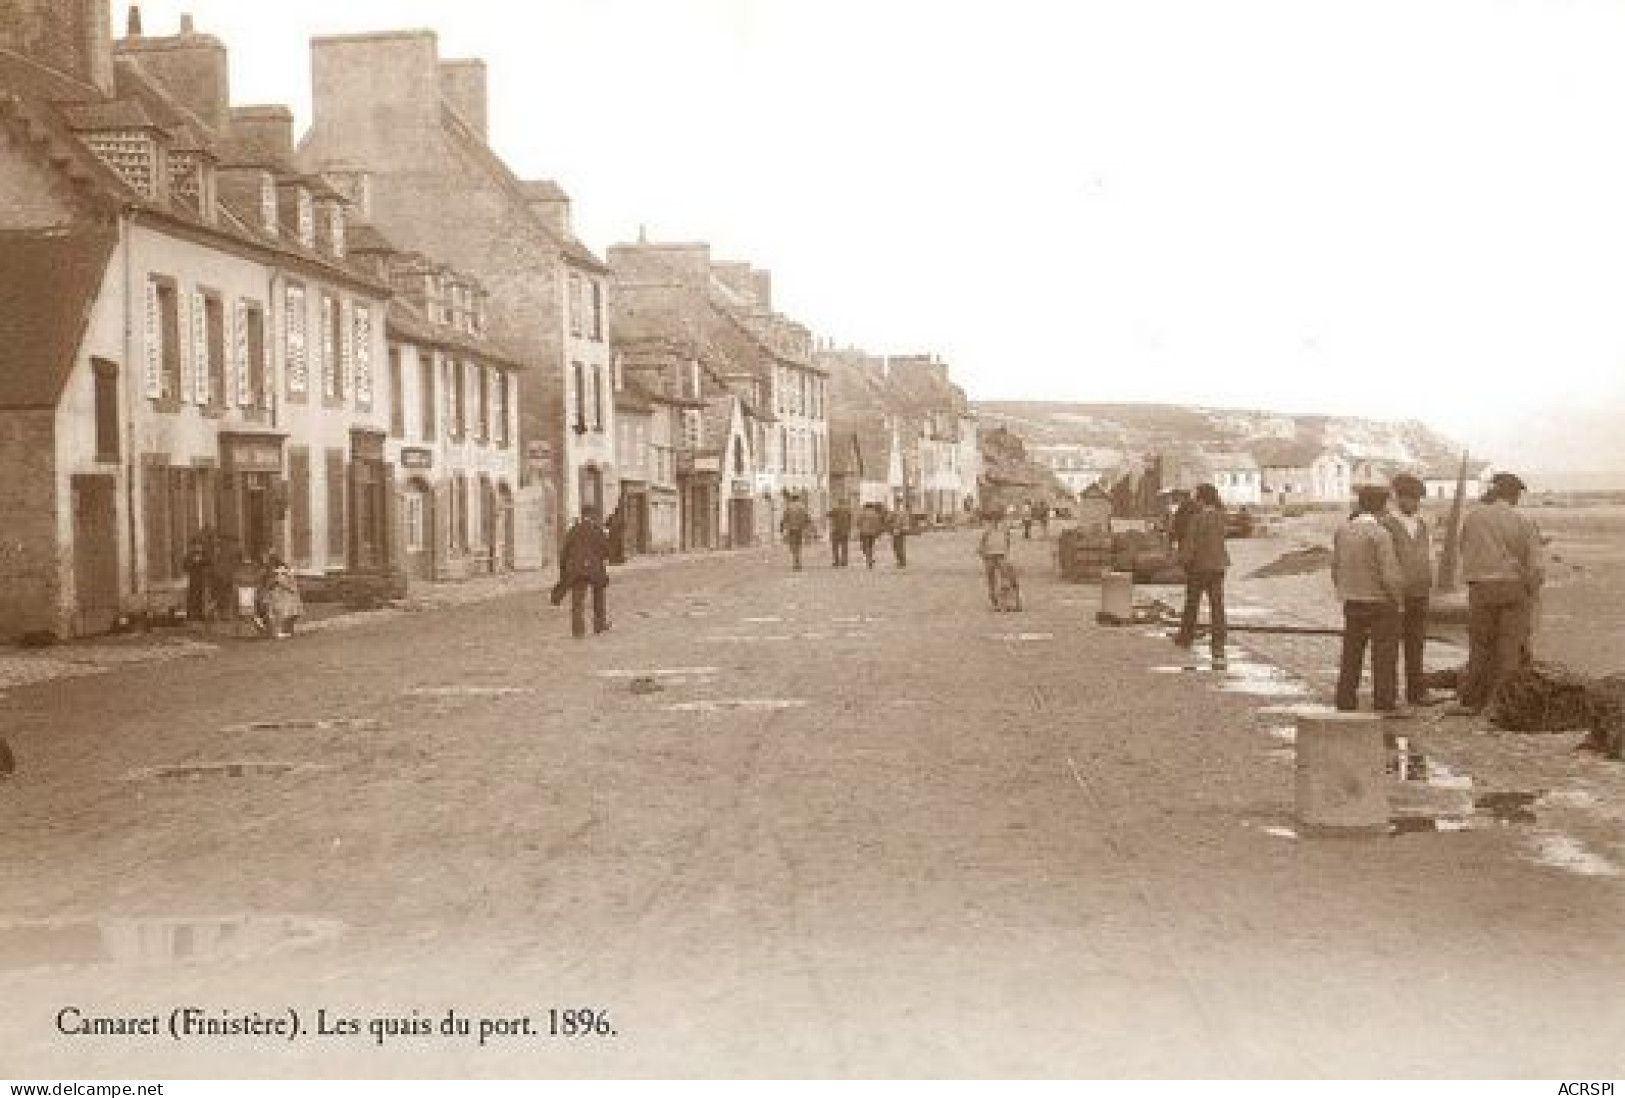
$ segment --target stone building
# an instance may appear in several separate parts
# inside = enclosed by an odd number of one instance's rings
[[[829,449],[827,377],[812,356],[812,336],[804,326],[772,310],[771,275],[747,264],[714,262],[706,243],[639,243],[612,245],[608,257],[615,284],[616,309],[613,320],[616,339],[664,337],[689,347],[708,375],[739,399],[753,464],[741,475],[726,477],[729,544],[744,544],[747,514],[757,541],[773,540],[791,492],[802,494],[814,515],[822,515],[828,506]]]
[[[393,287],[387,325],[388,460],[399,470],[398,538],[402,568],[408,580],[446,580],[540,566],[544,554],[539,513],[545,492],[538,484],[519,488],[521,465],[518,425],[520,360],[489,337],[487,294],[475,279],[417,254],[400,252],[372,226],[362,223],[351,230],[349,252]]]
[[[388,517],[393,473],[384,451],[388,415],[380,379],[388,287],[346,257],[344,198],[291,166],[291,117],[285,108],[232,108],[226,97],[226,53],[219,41],[185,26],[180,35],[112,41],[105,2],[49,5],[34,15],[63,20],[51,33],[8,40],[0,55],[0,234],[0,460],[23,475],[7,476],[2,509],[9,517],[0,559],[0,629],[75,634],[103,630],[125,615],[161,611],[181,601],[186,543],[207,526],[237,540],[232,551],[247,560],[279,552],[312,581],[334,576],[392,585],[398,572]]]
[[[488,291],[490,334],[534,369],[521,373],[519,435],[524,447],[551,455],[560,510],[569,518],[589,503],[607,514],[618,502],[615,411],[608,318],[608,268],[572,234],[569,199],[556,183],[518,178],[488,144],[486,71],[482,61],[440,59],[436,34],[425,29],[318,38],[312,42],[313,125],[299,146],[303,165],[338,183],[392,241],[469,273]],[[558,536],[556,526],[541,534],[548,541]]]

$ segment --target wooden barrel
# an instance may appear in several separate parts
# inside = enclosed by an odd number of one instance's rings
[[[1385,749],[1382,718],[1368,712],[1299,713],[1296,722],[1296,808],[1299,822],[1311,831],[1348,832],[1387,832],[1389,824]]]

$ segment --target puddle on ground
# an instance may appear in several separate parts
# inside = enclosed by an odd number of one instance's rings
[[[1046,642],[1053,641],[1055,637],[1054,633],[1031,632],[1013,633],[990,634],[990,639],[1009,642],[1025,643]]]
[[[126,780],[139,781],[158,779],[181,781],[192,781],[210,778],[231,778],[276,777],[307,768],[305,764],[267,761],[237,761],[229,762],[167,765],[144,768],[133,771],[126,776]]]
[[[675,678],[708,677],[720,673],[720,668],[712,666],[698,666],[696,667],[658,668],[637,670],[629,669],[608,669],[595,672],[597,676],[610,679]]]
[[[831,621],[838,624],[876,624],[882,622],[883,618],[876,616],[864,615],[832,616]]]
[[[1616,877],[1621,875],[1620,868],[1609,860],[1587,849],[1583,844],[1569,836],[1557,833],[1537,835],[1534,840],[1535,859],[1539,864],[1568,871],[1584,876],[1601,876]]]
[[[773,711],[802,708],[809,704],[805,699],[702,699],[693,701],[674,703],[664,707],[667,711],[678,712],[698,712],[702,713],[732,711]]]
[[[752,635],[730,634],[709,634],[702,638],[706,642],[731,643],[786,642],[795,639],[791,634],[768,634]]]
[[[1288,697],[1305,696],[1311,692],[1308,684],[1293,678],[1276,668],[1264,665],[1244,664],[1230,666],[1226,681],[1217,687],[1221,692],[1261,697]]]
[[[46,967],[115,964],[142,965],[202,964],[235,961],[308,947],[336,938],[344,930],[341,922],[287,916],[242,916],[218,918],[122,919],[70,922],[15,922],[0,924],[0,972]]]
[[[508,686],[455,685],[445,686],[423,686],[410,688],[404,692],[409,696],[432,697],[488,697],[507,696],[532,693],[532,688]]]
[[[241,733],[265,731],[380,731],[385,727],[383,721],[367,718],[293,718],[254,721],[226,726],[222,731],[230,733]]]
[[[1267,722],[1273,722],[1279,719],[1295,719],[1302,716],[1316,716],[1337,713],[1335,707],[1324,703],[1312,702],[1306,703],[1267,705],[1255,710],[1255,716]]]
[[[748,624],[764,624],[783,623],[785,618],[777,616],[761,616],[759,617],[746,617],[741,619],[742,622]]]

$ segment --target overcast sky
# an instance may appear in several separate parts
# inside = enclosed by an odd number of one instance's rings
[[[599,251],[646,228],[652,240],[709,240],[716,254],[772,269],[779,307],[827,337],[880,352],[938,351],[975,399],[1146,400],[1424,419],[1504,463],[1532,469],[1625,468],[1625,6],[1612,0],[1145,0],[970,3],[881,0],[162,0],[142,4],[148,34],[171,33],[184,9],[231,47],[235,101],[288,101],[308,121],[310,35],[422,25],[439,31],[442,56],[481,56],[490,64],[492,143],[521,176],[555,177],[573,196],[579,235]]]

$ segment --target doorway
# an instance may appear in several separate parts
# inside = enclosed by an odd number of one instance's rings
[[[116,477],[105,474],[86,474],[71,476],[73,516],[75,597],[79,633],[99,633],[110,629],[117,621],[119,610],[119,593]]]
[[[406,573],[411,580],[430,581],[434,578],[434,490],[421,479],[414,478],[408,484],[402,498],[401,518],[402,526],[402,542],[406,559]]]

